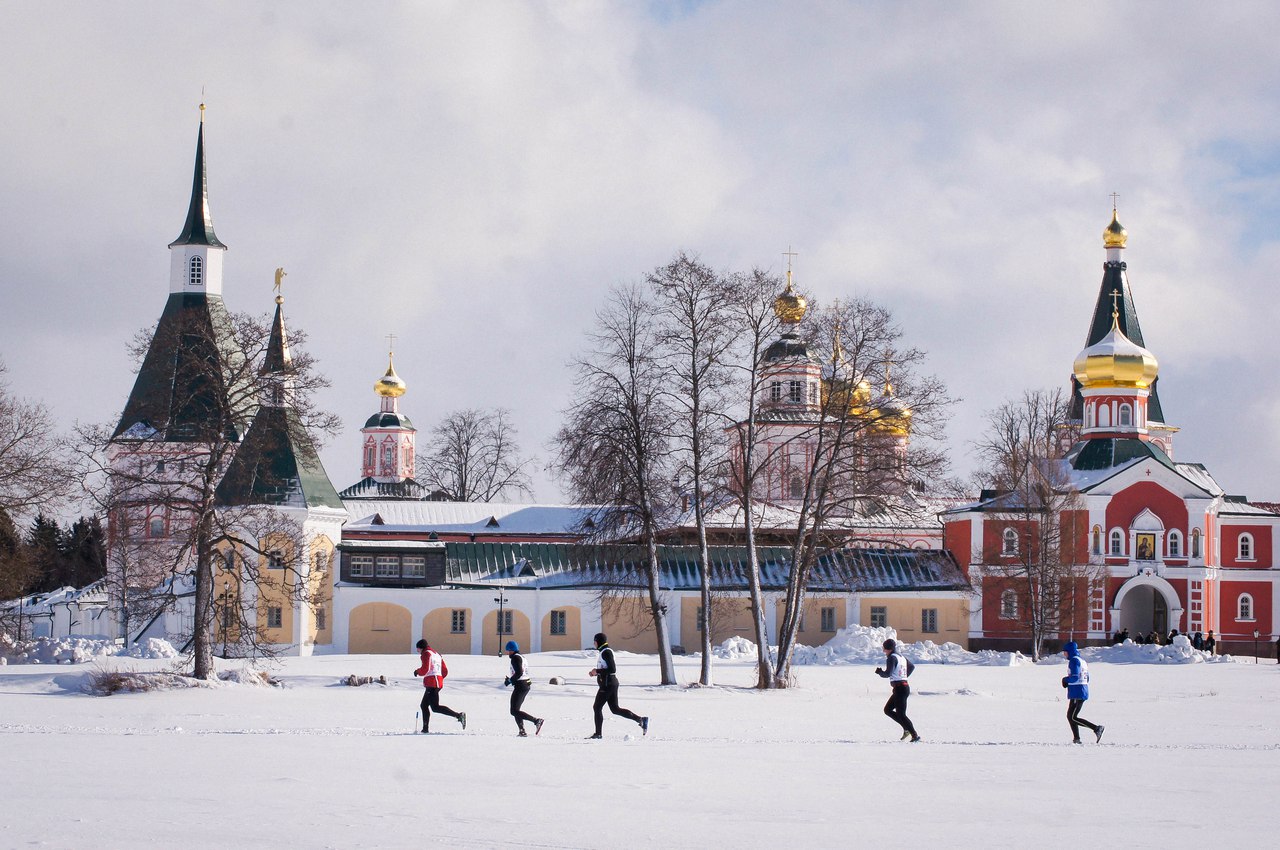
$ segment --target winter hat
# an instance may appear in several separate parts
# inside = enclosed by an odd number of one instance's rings
[[[416,648],[420,650],[428,648],[429,646],[428,642],[424,639],[419,639],[416,644]]]
[[[517,642],[512,640],[505,643],[505,651],[510,652],[519,652],[519,646]]]
[[[601,646],[607,643],[607,636],[602,632],[598,633],[594,636],[594,641],[597,646]]]
[[[884,649],[892,651],[896,650],[896,642],[892,639],[886,639],[882,645]]]
[[[1074,641],[1069,641],[1063,645],[1063,651],[1069,656],[1075,656],[1079,654],[1078,644]]]

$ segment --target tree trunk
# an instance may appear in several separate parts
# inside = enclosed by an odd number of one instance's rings
[[[199,680],[208,680],[215,675],[212,640],[209,627],[213,620],[214,586],[211,554],[212,550],[211,533],[212,515],[207,510],[201,517],[196,537],[196,555],[194,579],[195,589],[193,620],[193,677]]]
[[[662,600],[660,582],[661,576],[656,537],[650,520],[645,535],[650,569],[648,585],[650,603],[658,644],[662,686],[676,684],[676,679],[669,635],[666,622],[665,605]]]

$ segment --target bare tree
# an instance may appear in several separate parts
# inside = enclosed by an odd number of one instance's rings
[[[261,402],[287,404],[288,412],[281,415],[278,439],[289,440],[301,453],[315,453],[311,434],[334,432],[338,419],[315,408],[311,394],[327,384],[301,346],[305,335],[291,333],[291,357],[286,364],[271,363],[273,325],[264,319],[226,312],[218,299],[216,311],[187,310],[139,335],[135,348],[143,379],[156,384],[135,392],[120,426],[83,428],[80,434],[94,496],[109,516],[108,550],[114,555],[113,591],[129,619],[175,610],[179,599],[189,599],[192,614],[189,626],[194,677],[205,680],[213,674],[214,634],[218,608],[215,580],[227,564],[222,550],[234,549],[242,555],[234,574],[255,593],[236,595],[249,604],[264,587],[267,565],[288,599],[304,599],[310,592],[308,553],[296,521],[275,507],[293,503],[286,474],[265,461],[253,464],[255,498],[247,503],[219,499],[220,485]],[[242,628],[247,640],[261,629]],[[245,622],[255,622],[256,612],[249,610]],[[139,409],[164,421],[138,416]]]
[[[817,348],[828,352],[826,385],[819,416],[804,438],[812,460],[804,468],[779,638],[775,686],[785,688],[790,676],[791,661],[802,621],[809,578],[820,554],[830,547],[852,543],[849,530],[862,517],[908,515],[918,508],[915,495],[927,482],[946,473],[947,458],[935,441],[952,401],[940,381],[919,371],[925,356],[922,350],[902,346],[902,332],[887,309],[861,299],[833,303],[816,314],[810,328]]]
[[[77,478],[73,466],[69,461],[66,441],[53,426],[55,418],[43,404],[14,397],[3,379],[7,368],[0,362],[0,509],[16,520],[30,516],[40,511],[52,511],[65,504],[75,491]]]
[[[1006,403],[987,415],[988,429],[974,447],[984,466],[979,474],[981,483],[993,491],[985,522],[998,524],[997,543],[973,554],[984,575],[994,580],[1001,592],[1001,617],[1019,624],[1031,643],[1033,659],[1041,659],[1046,640],[1077,629],[1087,617],[1089,590],[1101,578],[1100,567],[1089,565],[1087,512],[1059,450],[1072,426],[1069,395],[1059,390],[1026,391],[1020,400]]]
[[[601,506],[592,519],[598,535],[612,539],[638,539],[644,548],[643,570],[650,612],[657,637],[662,684],[676,682],[665,605],[660,586],[661,568],[657,546],[658,532],[676,513],[671,498],[673,413],[665,386],[667,375],[656,355],[658,343],[654,306],[638,286],[614,289],[605,307],[597,315],[596,326],[590,336],[593,351],[574,362],[576,394],[565,415],[566,421],[555,437],[556,467],[568,484],[568,489],[579,502]]]
[[[725,280],[709,267],[681,251],[673,260],[647,276],[658,313],[658,358],[670,377],[669,397],[675,414],[673,436],[676,488],[686,494],[693,514],[697,538],[701,604],[705,620],[701,636],[701,685],[712,685],[712,571],[706,529],[707,511],[722,493],[726,443],[721,426],[731,380],[727,356],[734,341],[730,289]]]
[[[509,410],[497,408],[490,410],[466,409],[451,413],[434,428],[429,448],[423,456],[423,481],[432,488],[442,491],[453,501],[492,501],[515,493],[532,494],[528,469],[534,460],[521,456]]]
[[[771,688],[776,679],[767,626],[756,531],[758,485],[772,459],[761,437],[759,403],[764,389],[766,370],[765,352],[781,325],[774,308],[774,302],[782,284],[778,277],[757,268],[731,277],[728,304],[736,348],[731,360],[736,371],[735,387],[745,406],[741,420],[728,423],[730,443],[729,490],[735,499],[744,524],[747,553],[747,579],[757,651],[757,688]]]

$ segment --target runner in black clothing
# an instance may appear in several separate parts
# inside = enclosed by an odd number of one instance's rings
[[[589,671],[589,675],[597,679],[598,691],[594,704],[595,733],[589,739],[602,739],[603,708],[606,703],[613,714],[634,720],[640,725],[643,734],[647,734],[649,718],[640,716],[619,706],[618,699],[619,684],[616,674],[616,666],[612,649],[608,646],[606,634],[597,633],[594,640],[595,646],[599,654],[596,667]]]
[[[522,656],[519,652],[519,645],[514,641],[508,641],[505,646],[510,663],[509,673],[503,684],[513,687],[510,705],[510,713],[515,718],[520,737],[528,737],[523,724],[527,720],[535,725],[535,735],[539,734],[545,721],[520,710],[531,688],[531,678]]]
[[[910,694],[910,688],[907,680],[914,667],[907,659],[896,651],[896,642],[888,638],[882,645],[887,658],[886,669],[878,667],[874,670],[878,675],[891,681],[891,696],[884,708],[884,713],[900,725],[903,730],[902,740],[910,739],[913,743],[921,740],[906,713],[907,700]]]

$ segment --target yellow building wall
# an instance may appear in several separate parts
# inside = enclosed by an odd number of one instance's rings
[[[647,598],[625,597],[605,597],[601,603],[602,629],[614,649],[639,653],[654,654],[658,651],[657,636]]]
[[[471,636],[473,625],[471,608],[434,608],[423,618],[421,636],[427,640],[433,648],[442,654],[471,654]],[[452,632],[452,614],[454,610],[465,610],[465,631],[458,633]]]
[[[327,645],[332,642],[333,626],[333,586],[336,569],[336,555],[334,543],[326,535],[319,535],[312,542],[312,606],[317,611],[323,609],[325,613],[325,629],[316,628],[317,617],[313,616],[310,629],[312,642],[317,645]]]
[[[349,616],[349,653],[354,654],[401,654],[414,652],[415,639],[412,634],[412,616],[408,608],[388,603],[374,602],[360,605],[353,609]]]
[[[582,633],[582,623],[581,609],[573,606],[560,606],[553,610],[566,612],[565,635],[552,635],[550,630],[551,626],[551,611],[542,618],[541,629],[541,650],[546,651],[558,651],[582,649],[585,645]]]
[[[710,624],[712,646],[719,645],[729,638],[736,636],[754,641],[755,636],[749,598],[737,597],[713,597]],[[682,597],[681,602],[681,644],[686,652],[700,652],[701,635],[698,629],[697,611],[701,606],[701,600],[696,597]]]
[[[833,638],[838,630],[847,626],[846,605],[845,599],[836,597],[807,596],[804,605],[804,614],[797,638],[798,643],[808,646],[820,646]],[[823,608],[834,608],[834,629],[826,632],[821,629]],[[779,600],[776,604],[776,623],[781,624],[785,609],[785,600]],[[775,633],[773,637],[776,641],[779,636]]]
[[[519,644],[522,650],[527,650],[530,646],[531,625],[528,616],[520,610],[508,608],[504,610],[512,611],[512,634],[505,634],[500,636],[497,634],[498,612],[493,610],[484,616],[482,624],[482,654],[489,655],[498,655],[507,641],[514,640]]]
[[[292,540],[283,536],[263,538],[259,543],[258,564],[259,573],[257,607],[257,629],[262,639],[269,643],[282,644],[293,644],[295,605],[292,590],[292,583],[298,575],[294,563],[294,546]],[[268,553],[274,550],[280,551],[285,568],[273,569],[268,567]],[[279,607],[281,611],[281,626],[273,628],[269,626],[268,610],[272,607]]]
[[[931,640],[936,643],[953,642],[968,648],[968,623],[969,613],[967,600],[960,598],[940,598],[936,599],[863,596],[860,601],[860,622],[865,625],[871,625],[871,607],[882,606],[886,608],[887,621],[886,625],[895,629],[902,640],[909,642]],[[922,631],[922,611],[929,608],[938,610],[938,633],[926,633]]]

